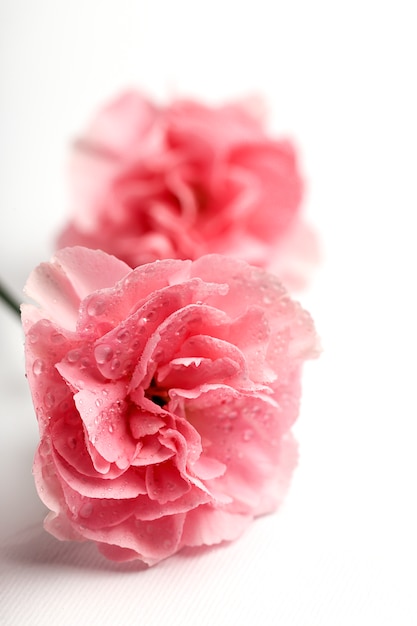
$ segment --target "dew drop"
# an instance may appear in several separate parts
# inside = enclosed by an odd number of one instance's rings
[[[111,422],[108,426],[108,429],[109,433],[113,433],[114,431],[114,427],[112,423]]]
[[[60,333],[56,332],[53,332],[51,335],[51,342],[55,344],[60,344],[64,342],[65,340],[64,336]]]
[[[87,306],[87,313],[92,317],[99,316],[103,314],[106,308],[106,300],[101,297],[91,299]]]
[[[55,396],[49,391],[45,393],[44,400],[45,406],[49,409],[51,409],[55,404]]]
[[[31,329],[28,336],[29,340],[30,343],[33,344],[37,343],[39,339],[39,335],[38,332],[33,329]]]
[[[95,403],[96,407],[100,407],[101,406],[103,401],[99,398],[98,397],[95,401]]]
[[[111,371],[113,371],[113,372],[120,368],[121,363],[119,359],[118,358],[114,358],[111,364]]]
[[[67,355],[67,361],[71,363],[74,363],[78,361],[80,357],[80,352],[78,349],[74,349],[70,351],[69,351]]]
[[[106,344],[101,344],[97,346],[96,347],[94,351],[95,358],[98,364],[103,364],[107,362],[112,358],[113,354],[113,350],[111,346]]]
[[[242,437],[245,442],[246,440],[246,442],[251,440],[253,436],[253,430],[249,429],[247,429],[243,432],[243,436]]]
[[[121,330],[118,334],[117,336],[117,340],[121,343],[127,343],[130,339],[130,335],[129,331],[125,330]]]
[[[35,359],[32,366],[32,370],[34,375],[36,376],[40,376],[45,370],[45,364],[43,360],[41,359]]]
[[[81,507],[79,511],[79,516],[85,519],[86,518],[90,517],[93,511],[93,506],[91,502],[85,502]]]

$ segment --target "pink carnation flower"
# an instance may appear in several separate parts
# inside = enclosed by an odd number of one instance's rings
[[[82,248],[68,248],[57,252],[51,262],[41,264],[30,276],[25,290],[40,306],[22,305],[22,316],[26,339],[26,369],[40,430],[40,443],[33,466],[38,493],[50,511],[44,523],[47,530],[61,540],[95,541],[103,555],[115,560],[139,559],[152,565],[186,546],[209,545],[238,537],[254,517],[273,511],[281,502],[296,462],[296,447],[290,431],[299,409],[301,368],[305,360],[317,355],[317,339],[311,319],[271,274],[229,257],[209,255],[195,261],[165,260],[132,269],[111,255]]]
[[[133,90],[124,94],[101,110],[85,134],[76,144],[73,154],[71,184],[73,214],[70,222],[59,238],[58,247],[78,245],[101,249],[115,255],[133,267],[162,258],[195,259],[207,253],[220,253],[242,258],[250,263],[273,269],[288,286],[301,286],[317,253],[315,238],[300,218],[299,211],[303,187],[293,146],[287,141],[278,141],[268,137],[259,118],[243,103],[214,108],[187,101],[174,102],[165,108],[157,106]]]

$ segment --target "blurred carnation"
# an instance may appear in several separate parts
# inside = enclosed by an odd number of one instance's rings
[[[317,247],[314,235],[301,219],[300,212],[303,184],[294,147],[289,141],[271,139],[266,133],[261,119],[247,101],[215,108],[189,101],[175,101],[167,107],[159,107],[134,90],[123,94],[102,109],[82,137],[76,142],[71,161],[71,219],[58,240],[58,247],[81,245],[113,254],[133,267],[162,258],[195,259],[207,253],[219,253],[241,258],[252,264],[270,268],[290,289],[303,286],[317,257]]]

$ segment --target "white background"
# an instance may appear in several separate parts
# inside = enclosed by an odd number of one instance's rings
[[[195,96],[211,103],[259,92],[268,101],[271,128],[296,140],[308,186],[304,209],[322,237],[323,260],[309,291],[300,296],[315,318],[324,349],[321,359],[306,368],[302,411],[296,430],[302,454],[289,496],[280,512],[256,521],[241,541],[197,555],[178,555],[145,572],[110,564],[99,558],[92,546],[59,543],[42,531],[43,507],[36,495],[31,474],[32,457],[37,443],[37,427],[23,373],[22,331],[16,319],[2,307],[0,311],[0,502],[1,520],[0,567],[0,625],[190,624],[310,626],[413,625],[417,624],[416,400],[416,245],[415,241],[417,124],[416,69],[417,51],[415,3],[411,1],[238,0],[154,0],[150,1],[2,0],[0,4],[0,275],[18,296],[30,269],[51,255],[53,236],[66,217],[65,161],[68,145],[101,103],[125,86],[138,86],[160,101],[175,95]]]

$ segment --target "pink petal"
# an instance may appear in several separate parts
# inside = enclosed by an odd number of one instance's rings
[[[134,438],[138,440],[148,435],[155,435],[165,424],[164,420],[156,414],[149,411],[145,411],[138,407],[135,407],[134,411],[129,414],[129,421],[130,429]]]
[[[241,370],[238,363],[227,357],[214,360],[206,359],[199,357],[181,357],[172,360],[169,364],[158,370],[158,383],[169,388],[181,388],[192,389],[206,383],[226,382],[230,378],[239,374]]]
[[[172,461],[167,461],[161,465],[152,465],[147,468],[146,473],[146,485],[148,494],[150,499],[155,500],[163,504],[169,501],[177,500],[191,489],[190,483],[184,479]]]
[[[130,469],[122,475],[115,477],[110,475],[99,478],[78,473],[75,469],[56,456],[55,459],[55,465],[60,476],[67,485],[82,496],[97,499],[125,499],[136,498],[138,495],[147,493],[144,477],[135,470]]]
[[[121,384],[119,394],[115,393],[99,398],[95,393],[88,390],[79,391],[74,397],[76,405],[87,431],[89,440],[102,457],[111,463],[115,463],[121,469],[126,469],[135,456],[137,444],[129,431],[126,418],[127,404],[124,398],[123,388]],[[98,399],[102,400],[100,406],[95,403]],[[115,402],[114,396],[118,398]]]
[[[219,543],[223,541],[231,541],[237,539],[245,530],[253,518],[249,515],[231,514],[225,511],[213,508],[208,505],[203,505],[188,513],[185,522],[182,540],[184,545],[190,546],[211,545]]]
[[[96,530],[85,529],[84,533],[85,537],[101,543],[117,546],[123,549],[120,554],[126,554],[125,549],[135,552],[137,558],[141,558],[145,563],[152,565],[176,552],[180,545],[184,522],[184,514],[178,514],[151,521],[145,521],[130,519],[118,526]],[[111,554],[118,554],[115,547]]]
[[[80,247],[75,247],[71,248],[65,248],[56,252],[53,261],[61,267],[80,299],[81,300],[91,293],[98,290],[111,287],[131,272],[131,268],[127,264],[112,256],[105,253],[100,250],[92,250]]]
[[[202,480],[209,480],[221,476],[226,472],[227,466],[216,459],[211,457],[204,454],[192,465],[192,469],[195,474]]]

